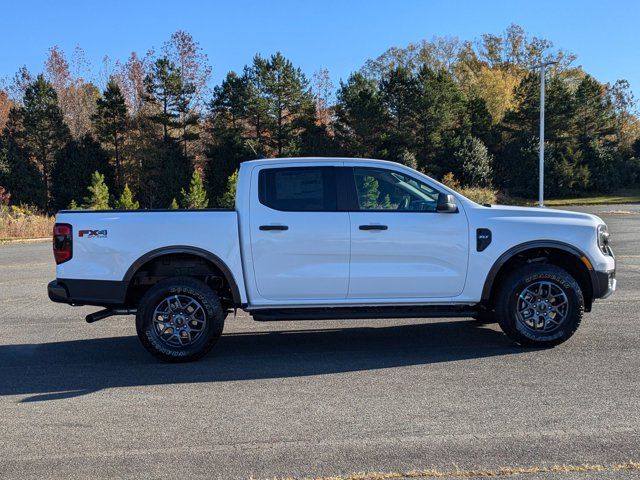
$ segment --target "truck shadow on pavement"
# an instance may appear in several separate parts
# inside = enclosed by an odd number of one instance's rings
[[[110,388],[170,384],[235,381],[317,375],[416,365],[428,366],[436,363],[522,353],[526,350],[513,345],[497,328],[482,325],[472,320],[459,320],[410,325],[329,329],[262,331],[224,334],[212,352],[198,362],[186,364],[167,364],[157,361],[144,350],[135,336],[129,336],[37,344],[0,345],[0,396],[31,395],[21,402],[57,400],[79,396]]]

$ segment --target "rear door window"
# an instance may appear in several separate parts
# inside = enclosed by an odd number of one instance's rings
[[[260,171],[259,176],[259,201],[264,205],[275,210],[286,211],[337,211],[337,201],[335,171],[335,167],[289,167],[285,168],[267,168]]]

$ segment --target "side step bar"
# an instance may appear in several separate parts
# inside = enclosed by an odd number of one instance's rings
[[[135,314],[137,311],[137,309],[106,309],[86,315],[85,319],[87,323],[93,323],[108,317],[116,315],[124,315]]]
[[[250,312],[254,320],[259,321],[317,320],[342,319],[372,319],[395,318],[429,318],[462,317],[471,317],[477,314],[477,308],[464,305],[454,306],[410,306],[404,307],[400,306],[384,307],[342,307],[308,308],[266,309],[255,310]]]

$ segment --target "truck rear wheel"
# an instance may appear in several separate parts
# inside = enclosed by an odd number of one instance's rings
[[[152,355],[166,362],[187,362],[199,359],[210,351],[221,335],[224,324],[225,314],[217,294],[201,281],[190,277],[172,277],[159,282],[148,290],[140,301],[136,317],[136,327],[138,336],[142,344]]]
[[[515,270],[508,275],[501,284],[496,300],[496,314],[501,328],[509,337],[520,345],[534,347],[553,347],[569,339],[576,331],[582,319],[584,308],[584,298],[579,285],[569,273],[557,266],[549,264],[529,264]]]

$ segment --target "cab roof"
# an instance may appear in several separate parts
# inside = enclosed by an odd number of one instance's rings
[[[277,161],[279,163],[299,163],[303,162],[307,163],[316,162],[325,164],[360,163],[368,163],[384,165],[400,165],[398,163],[384,160],[365,158],[341,157],[278,157],[274,158],[268,158],[246,161],[241,164],[250,166],[269,164]]]

